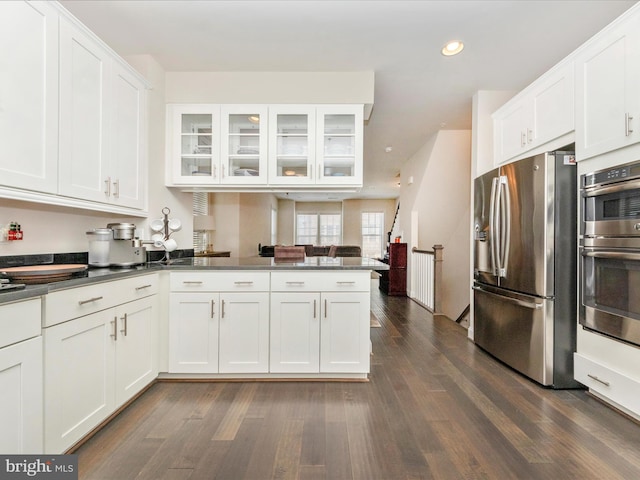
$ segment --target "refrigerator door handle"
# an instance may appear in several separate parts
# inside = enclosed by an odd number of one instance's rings
[[[510,241],[511,213],[511,206],[510,195],[508,185],[508,178],[505,176],[501,176],[499,181],[501,193],[500,198],[501,220],[502,224],[501,229],[501,252],[499,277],[506,277],[508,264]]]
[[[489,222],[489,232],[491,243],[490,253],[492,274],[497,276],[498,269],[499,247],[498,242],[499,226],[497,220],[498,211],[497,210],[499,190],[498,185],[499,178],[495,176],[492,180]]]
[[[529,302],[514,298],[510,297],[503,296],[489,291],[477,286],[473,286],[471,289],[481,291],[485,293],[499,297],[502,301],[526,308],[532,309],[537,310],[544,308],[542,303]]]

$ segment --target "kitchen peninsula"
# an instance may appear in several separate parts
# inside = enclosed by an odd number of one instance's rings
[[[158,379],[230,380],[235,379],[343,380],[366,381],[369,374],[371,270],[388,270],[388,266],[375,260],[356,257],[309,257],[299,262],[282,262],[273,258],[188,257],[127,268],[90,268],[84,275],[0,294],[0,337],[8,341],[0,345],[0,367],[28,365],[25,375],[0,380],[0,390],[23,392],[2,406],[7,418],[17,418],[0,437],[0,443],[9,447],[11,439],[25,438],[24,444],[18,447],[21,452],[64,453]],[[31,430],[22,433],[23,425]]]

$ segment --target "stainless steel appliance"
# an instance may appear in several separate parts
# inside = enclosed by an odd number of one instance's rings
[[[581,189],[582,221],[580,247],[581,269],[580,273],[581,283],[580,324],[586,328],[640,346],[640,161],[583,175],[580,180]]]
[[[501,167],[475,179],[474,334],[475,343],[500,360],[543,385],[558,388],[578,387],[573,377],[573,354],[575,350],[577,297],[577,178],[574,152],[556,151],[524,159]]]
[[[128,223],[109,223],[106,228],[102,228],[96,229],[86,232],[89,242],[89,248],[88,257],[89,265],[96,267],[106,267],[110,266],[127,267],[138,265],[144,263],[146,259],[146,253],[145,248],[135,242],[135,233],[136,225]]]

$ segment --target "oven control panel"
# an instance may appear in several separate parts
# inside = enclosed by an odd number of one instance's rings
[[[637,162],[595,172],[583,175],[582,180],[582,188],[587,187],[604,184],[612,183],[633,178],[640,177],[640,162]]]

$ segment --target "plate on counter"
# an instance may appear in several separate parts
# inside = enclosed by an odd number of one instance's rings
[[[33,284],[46,283],[63,280],[70,278],[73,274],[87,270],[88,266],[83,264],[49,264],[45,265],[38,265],[14,267],[0,269],[0,275],[10,279],[19,281],[26,284]]]

